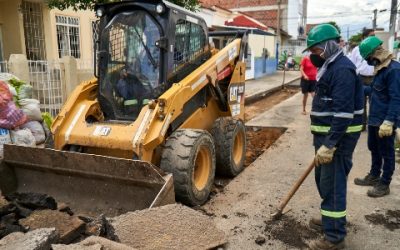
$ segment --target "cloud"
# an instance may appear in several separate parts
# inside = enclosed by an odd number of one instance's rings
[[[308,16],[307,23],[318,23],[330,21],[335,21],[340,26],[346,38],[348,28],[350,36],[357,33],[364,27],[372,27],[373,10],[376,9],[380,10],[387,9],[385,12],[378,13],[377,23],[378,27],[382,27],[388,30],[390,13],[391,1],[389,0],[382,0],[378,1],[374,0],[338,0],[332,1],[308,0]]]

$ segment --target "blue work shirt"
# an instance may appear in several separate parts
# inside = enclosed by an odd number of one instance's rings
[[[340,53],[334,61],[329,64],[326,71],[316,85],[316,94],[312,102],[311,119],[311,133],[319,135],[325,135],[324,145],[329,148],[335,147],[345,133],[360,133],[362,129],[362,120],[364,96],[362,83],[356,73],[356,68],[352,62],[344,55]]]
[[[370,109],[369,114],[368,125],[373,126],[380,126],[384,120],[387,120],[394,123],[394,126],[399,127],[400,125],[400,63],[392,60],[388,67],[379,70],[374,79],[371,85]]]

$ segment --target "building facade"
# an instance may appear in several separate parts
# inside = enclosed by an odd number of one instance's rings
[[[28,60],[57,60],[65,56],[71,56],[75,58],[79,61],[92,61],[93,55],[93,29],[96,19],[93,11],[79,11],[51,9],[47,8],[45,0],[0,0],[0,61],[8,60],[11,54],[25,54]]]
[[[307,10],[308,0],[235,0],[231,1],[217,0],[199,0],[205,6],[210,6],[217,5],[235,12],[239,12],[249,16],[276,30],[278,25],[278,9],[280,9],[280,22],[281,32],[284,37],[281,38],[282,44],[287,44],[289,37],[291,40],[304,39],[305,35],[305,29],[307,21]]]

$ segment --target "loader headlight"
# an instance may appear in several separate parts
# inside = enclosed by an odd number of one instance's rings
[[[96,16],[98,17],[102,17],[104,14],[104,9],[102,8],[100,8],[96,10]]]
[[[162,4],[157,4],[156,7],[156,11],[159,15],[160,14],[164,13],[165,9],[165,6]]]

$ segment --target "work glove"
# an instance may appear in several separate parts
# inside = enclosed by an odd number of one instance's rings
[[[317,152],[315,158],[315,162],[316,166],[319,166],[323,164],[327,164],[331,162],[333,158],[334,153],[336,149],[336,147],[334,147],[330,149],[323,145],[317,150]]]
[[[391,136],[393,133],[393,127],[394,123],[386,120],[380,125],[379,130],[379,137],[381,138],[385,136]]]

